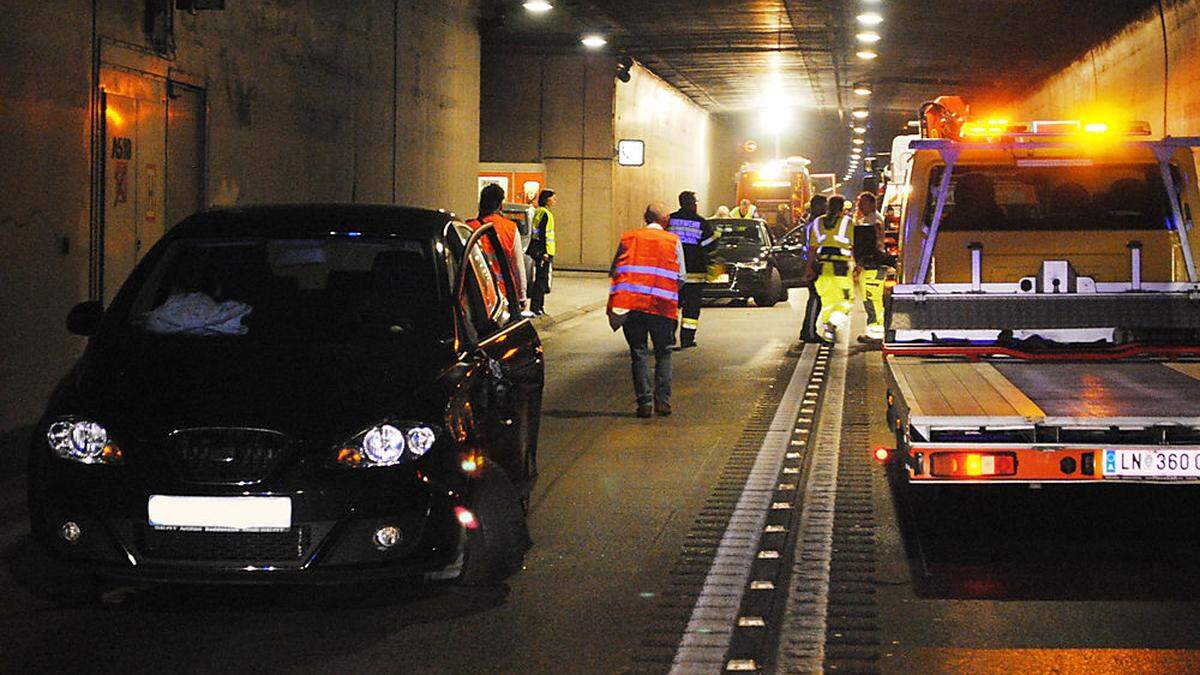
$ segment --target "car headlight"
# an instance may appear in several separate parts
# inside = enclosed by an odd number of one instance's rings
[[[766,269],[768,265],[767,260],[753,260],[749,262],[739,263],[735,263],[735,266],[741,269],[747,269],[755,271],[761,271]]]
[[[52,452],[62,459],[87,464],[114,464],[122,461],[123,455],[118,445],[110,439],[108,432],[101,424],[90,420],[73,418],[59,420],[51,424],[47,430],[47,443]]]
[[[352,468],[391,466],[422,457],[434,446],[438,437],[437,431],[431,426],[417,423],[396,423],[388,422],[371,427],[338,448],[336,462],[341,465]]]

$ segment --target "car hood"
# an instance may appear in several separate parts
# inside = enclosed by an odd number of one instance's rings
[[[450,365],[451,358],[439,357],[438,350],[401,342],[366,344],[301,344],[271,345],[222,340],[167,340],[143,338],[91,349],[80,377],[79,393],[83,402],[116,428],[141,438],[161,437],[174,429],[210,426],[246,427],[276,430],[295,437],[322,440],[352,433],[388,417],[424,418],[441,411],[433,409],[440,397],[431,394],[439,375]]]
[[[721,245],[718,250],[721,257],[728,263],[745,262],[749,262],[756,258],[760,258],[766,255],[768,251],[766,247],[759,243],[751,242],[728,242]]]

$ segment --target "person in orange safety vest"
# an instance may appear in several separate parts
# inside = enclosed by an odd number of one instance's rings
[[[503,188],[495,184],[489,184],[481,191],[478,218],[467,221],[467,225],[473,229],[477,229],[484,223],[492,224],[499,239],[509,266],[510,273],[516,284],[516,293],[518,304],[523,306],[527,297],[527,286],[525,268],[523,261],[523,250],[520,233],[515,222],[504,217],[500,213],[505,197]],[[490,239],[484,238],[481,243],[492,270],[503,290],[507,291],[497,256],[491,249]]]
[[[679,237],[664,230],[670,219],[666,208],[661,202],[648,205],[644,215],[645,227],[628,231],[623,234],[610,270],[611,281],[608,312],[612,329],[622,328],[630,350],[638,417],[647,418],[656,413],[661,416],[670,415],[671,380],[672,376],[671,355],[679,307],[679,294],[686,278],[683,250]],[[650,378],[648,337],[653,346],[655,369],[653,383]]]

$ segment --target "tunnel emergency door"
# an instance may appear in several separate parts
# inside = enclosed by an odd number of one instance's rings
[[[169,81],[167,103],[167,158],[165,227],[169,228],[193,213],[203,208],[205,176],[204,126],[205,102],[203,90]]]
[[[103,297],[105,304],[110,302],[139,259],[163,234],[165,171],[165,107],[162,101],[105,92],[102,97],[105,150],[102,160],[104,181],[103,232]],[[153,89],[165,88],[159,83],[151,83]]]

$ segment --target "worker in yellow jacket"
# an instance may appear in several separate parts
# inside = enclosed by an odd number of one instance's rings
[[[533,260],[535,265],[533,279],[529,289],[530,309],[536,316],[544,314],[544,296],[550,292],[550,282],[553,260],[556,253],[555,222],[552,209],[557,203],[557,196],[553,190],[545,189],[540,192],[537,201],[537,206],[531,226],[530,243],[527,252]]]

